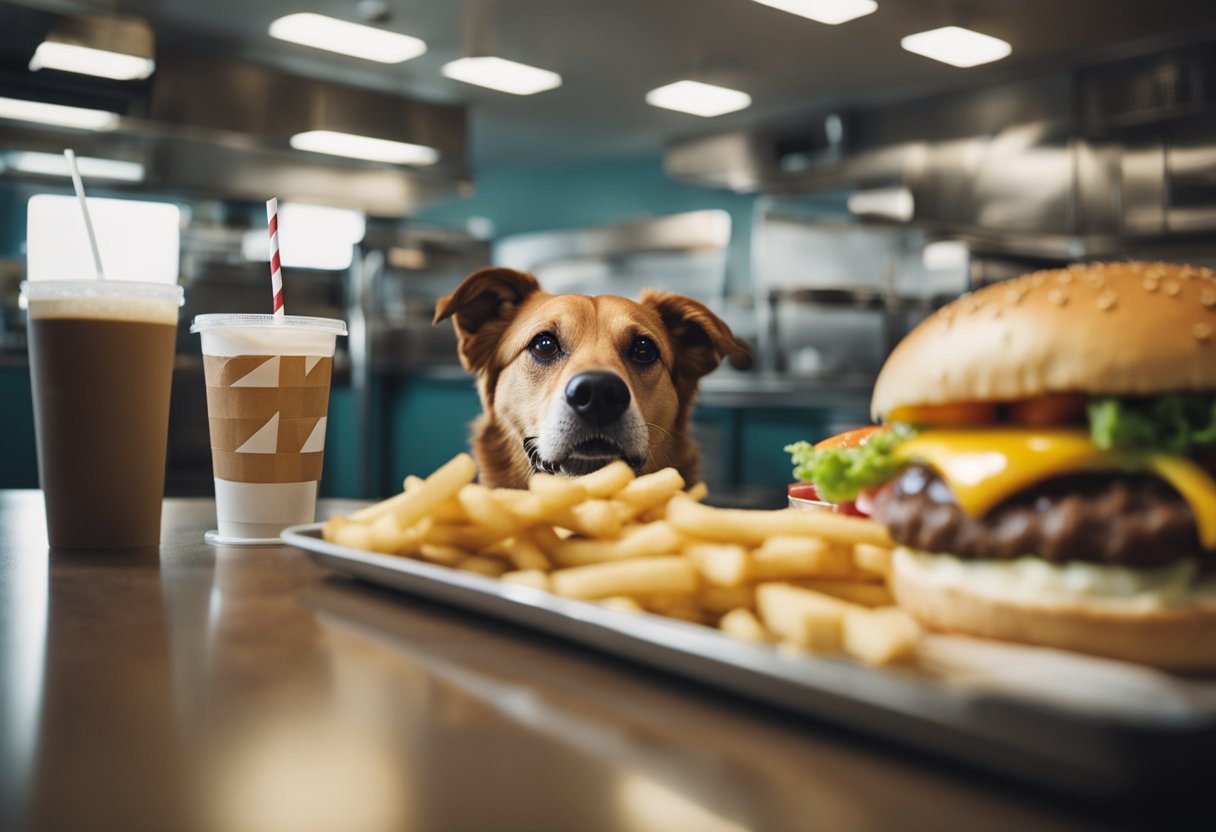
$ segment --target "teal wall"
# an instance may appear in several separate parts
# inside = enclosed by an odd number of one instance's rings
[[[495,238],[526,232],[609,224],[638,218],[709,209],[722,209],[730,215],[732,224],[728,284],[732,289],[746,287],[750,268],[750,239],[755,196],[681,183],[669,178],[663,170],[662,156],[655,156],[545,167],[520,167],[477,172],[474,195],[440,202],[420,211],[416,219],[426,224],[463,225],[476,216],[492,221]]]

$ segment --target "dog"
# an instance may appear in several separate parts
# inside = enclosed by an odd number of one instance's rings
[[[751,351],[708,307],[689,297],[653,289],[644,290],[637,302],[619,296],[555,295],[545,293],[532,275],[504,268],[487,268],[470,275],[455,291],[436,302],[435,324],[452,317],[462,366],[476,376],[483,412],[472,425],[472,450],[485,486],[523,488],[536,471],[577,477],[622,458],[639,474],[674,466],[689,485],[698,481],[699,453],[688,432],[699,380],[727,358],[739,369],[751,367]]]

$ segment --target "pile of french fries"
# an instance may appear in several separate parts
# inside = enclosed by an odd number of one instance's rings
[[[894,603],[886,584],[892,544],[884,529],[868,520],[815,511],[718,509],[704,505],[705,484],[689,488],[674,468],[639,476],[621,461],[576,479],[536,473],[526,489],[491,489],[474,482],[477,471],[471,456],[460,454],[425,479],[408,477],[401,494],[324,524],[324,539],[340,545],[418,559],[628,611],[645,611],[712,626],[738,638],[766,642],[786,642],[820,653],[844,653],[878,666],[913,657],[920,630]]]

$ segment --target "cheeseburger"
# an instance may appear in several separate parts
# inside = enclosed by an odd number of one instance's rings
[[[899,604],[932,629],[1070,649],[1177,670],[1216,670],[1216,272],[1195,267],[1131,262],[1081,265],[1033,274],[987,287],[946,306],[917,327],[893,352],[876,380],[872,413],[889,424],[860,447],[818,451],[802,442],[792,447],[798,477],[813,482],[821,496],[834,502],[864,498],[898,545],[890,581]]]

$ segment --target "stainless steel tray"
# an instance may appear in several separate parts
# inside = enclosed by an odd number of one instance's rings
[[[621,612],[425,562],[347,548],[322,540],[319,523],[285,529],[282,540],[309,552],[317,562],[340,573],[520,625],[825,722],[843,726],[1060,791],[1094,797],[1126,796],[1176,786],[1179,776],[1216,765],[1216,680],[1185,679],[1140,667],[1056,651],[944,636],[926,637],[918,667],[871,668],[849,660],[736,640],[711,628],[646,614]]]

